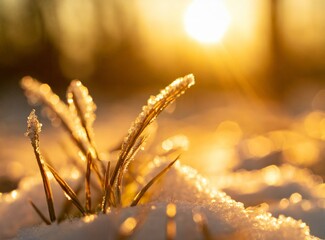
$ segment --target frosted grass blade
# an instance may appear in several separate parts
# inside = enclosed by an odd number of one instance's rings
[[[135,148],[133,147],[138,145],[138,141],[141,141],[141,136],[144,131],[157,117],[169,104],[173,102],[189,88],[195,83],[194,76],[191,74],[184,77],[179,78],[174,81],[164,89],[156,96],[151,96],[148,100],[146,105],[142,108],[142,112],[138,116],[129,129],[128,134],[124,140],[121,149],[118,160],[112,175],[110,182],[111,186],[113,186],[118,195],[120,195],[119,191],[120,191],[122,179],[125,172],[128,166],[130,161],[133,160],[128,156],[134,156]]]
[[[56,180],[62,189],[65,193],[71,200],[74,205],[78,208],[81,213],[85,216],[87,215],[87,213],[78,199],[76,194],[72,189],[66,182],[66,181],[61,178],[55,169],[48,164],[47,163],[47,167],[51,172],[53,176]]]
[[[33,148],[34,152],[38,165],[41,175],[42,179],[48,207],[50,219],[53,223],[56,219],[53,200],[53,196],[51,188],[46,172],[44,168],[44,162],[41,154],[40,151],[39,143],[40,143],[39,139],[39,135],[41,131],[41,126],[43,125],[39,122],[34,109],[33,109],[30,114],[27,121],[27,131],[25,135],[29,137]]]
[[[33,208],[39,216],[47,225],[51,225],[51,222],[47,219],[36,205],[30,200],[29,202]]]
[[[134,198],[130,206],[136,206],[143,196],[152,185],[164,174],[168,171],[179,158],[179,155],[177,158],[170,163],[162,170],[153,178],[142,188]]]

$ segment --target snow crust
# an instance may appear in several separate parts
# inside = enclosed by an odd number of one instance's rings
[[[193,220],[193,213],[199,212],[205,217],[208,228],[211,234],[231,239],[238,235],[242,239],[319,239],[310,235],[309,227],[302,221],[280,215],[288,212],[273,208],[273,212],[278,218],[273,217],[269,210],[266,203],[256,207],[245,208],[243,203],[234,201],[225,193],[219,190],[213,189],[208,181],[193,169],[178,163],[175,167],[171,169],[151,193],[151,197],[147,203],[138,206],[113,210],[106,215],[90,216],[80,219],[67,220],[58,225],[54,224],[50,226],[43,224],[28,203],[28,199],[32,199],[42,211],[46,213],[46,204],[40,178],[30,178],[22,181],[18,190],[14,193],[5,194],[1,197],[0,208],[0,228],[4,231],[0,232],[0,239],[12,238],[18,239],[114,239],[118,236],[121,223],[128,217],[133,217],[143,222],[134,235],[135,239],[162,239],[166,239],[166,205],[171,202],[175,204],[177,211],[175,219],[177,231],[176,239],[203,239],[203,235],[199,230],[197,225]],[[55,209],[59,210],[65,198],[56,184],[52,184],[56,204]],[[299,207],[295,206],[293,213]],[[73,184],[76,180],[69,180]]]

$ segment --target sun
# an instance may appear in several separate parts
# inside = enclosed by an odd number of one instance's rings
[[[216,43],[220,41],[224,35],[229,25],[230,21],[230,16],[226,8],[223,3],[219,0],[195,0],[187,7],[184,17],[185,30],[190,36],[200,42],[205,43]]]

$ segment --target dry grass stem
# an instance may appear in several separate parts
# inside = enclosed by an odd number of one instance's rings
[[[90,213],[91,211],[91,195],[90,184],[91,168],[92,162],[92,158],[91,154],[88,154],[87,157],[87,162],[86,179],[85,186],[86,200],[85,207],[87,212]]]
[[[135,146],[140,146],[139,142],[144,140],[140,137],[144,131],[157,117],[169,104],[173,102],[181,95],[190,87],[195,84],[194,76],[191,74],[184,77],[179,78],[174,81],[164,89],[156,96],[151,96],[148,100],[146,105],[142,108],[142,112],[138,116],[129,129],[128,134],[124,140],[121,149],[117,163],[112,175],[110,182],[111,186],[113,186],[115,191],[120,196],[121,181],[122,183],[123,176],[130,162],[135,155],[138,148],[135,148]]]
[[[164,174],[172,167],[174,163],[178,160],[179,156],[177,158],[170,163],[154,177],[137,193],[132,202],[130,206],[136,206],[143,196],[152,185]]]
[[[72,206],[74,205],[72,201],[68,199],[67,198],[62,208],[60,213],[57,218],[57,222],[59,223],[63,221],[64,219],[68,218],[68,215],[71,210]],[[80,182],[76,188],[75,193],[78,196],[81,191],[83,188],[83,182]]]
[[[87,213],[78,199],[76,194],[72,189],[66,182],[66,181],[62,179],[54,168],[47,164],[47,167],[51,172],[53,176],[56,180],[66,195],[66,196],[70,198],[73,204],[78,208],[81,213],[85,216],[87,215]]]
[[[39,216],[47,225],[51,225],[51,222],[46,218],[35,204],[30,200],[29,201],[29,202],[33,208]]]
[[[42,156],[40,152],[39,142],[39,133],[41,132],[41,128],[42,124],[39,122],[34,110],[32,110],[28,118],[27,124],[28,122],[27,130],[26,134],[30,139],[34,152],[39,168],[42,178],[45,193],[51,222],[54,222],[56,219],[53,200],[53,196],[51,188],[46,172],[44,168],[44,162],[42,158]]]
[[[110,174],[110,160],[107,164],[106,172],[105,173],[104,188],[104,192],[102,202],[101,211],[104,213],[106,213],[107,205],[109,202],[109,205],[113,205],[112,200],[111,202],[110,198],[112,191],[112,189],[109,182]]]
[[[93,124],[96,118],[95,111],[97,107],[93,101],[92,97],[90,96],[87,88],[78,80],[73,80],[70,85],[67,91],[67,101],[69,106],[70,112],[72,112],[78,116],[77,125],[81,124],[85,134],[88,141],[86,144],[90,146],[87,147],[92,149],[91,153],[95,156],[92,157],[99,160],[99,155],[93,139],[94,135]],[[99,172],[98,168],[97,163],[93,161],[92,163],[94,168],[96,172]],[[82,138],[85,138],[84,134]]]

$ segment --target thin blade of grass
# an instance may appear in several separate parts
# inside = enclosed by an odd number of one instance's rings
[[[142,135],[141,137],[140,135],[136,143],[134,144],[132,152],[129,153],[131,154],[127,156],[127,159],[122,166],[125,169],[127,169],[128,165],[140,150],[142,148],[146,141],[148,137],[147,135]],[[121,183],[122,181],[122,175],[119,175],[118,182]]]
[[[87,164],[86,177],[85,190],[86,198],[85,207],[87,212],[90,213],[91,211],[91,196],[90,183],[91,169],[92,161],[92,157],[90,153],[88,153],[87,158]]]
[[[34,109],[33,109],[30,114],[27,121],[28,125],[26,134],[30,139],[34,152],[42,178],[44,190],[45,192],[48,209],[51,222],[54,222],[56,219],[53,200],[53,196],[51,188],[46,172],[44,168],[44,162],[42,156],[40,152],[40,148],[39,143],[40,145],[39,135],[41,131],[41,126],[43,125],[39,122]]]
[[[51,225],[51,222],[45,217],[37,206],[30,200],[29,201],[29,202],[33,208],[39,216],[47,225]]]
[[[105,215],[106,211],[108,202],[110,206],[114,204],[110,201],[110,197],[112,192],[112,188],[111,188],[109,180],[110,176],[110,166],[111,162],[109,161],[107,164],[106,172],[105,173],[104,188],[104,192],[102,201],[101,210]]]
[[[89,142],[92,142],[92,138],[94,134],[93,128],[93,124],[96,118],[95,112],[97,108],[92,98],[89,93],[88,89],[78,80],[72,80],[67,90],[67,102],[68,100],[69,107],[72,112],[76,112],[79,117],[81,124],[85,130],[88,138]]]
[[[99,173],[98,164],[99,161],[101,169],[102,170],[106,169],[105,168],[99,158],[99,155],[97,150],[96,145],[93,139],[94,134],[93,127],[93,123],[96,117],[95,113],[94,113],[97,107],[93,101],[91,96],[90,96],[87,88],[78,80],[71,81],[71,83],[67,91],[67,97],[69,105],[70,110],[76,113],[80,120],[80,123],[84,130],[89,144],[93,151],[95,156],[94,158],[98,160],[98,162],[92,161],[93,167],[95,171]],[[102,181],[102,176],[101,179]]]
[[[56,180],[62,189],[70,198],[73,204],[78,208],[81,213],[85,216],[87,215],[87,213],[78,199],[76,194],[72,189],[67,183],[66,181],[61,178],[55,169],[48,164],[47,163],[47,168],[49,169]]]
[[[44,164],[41,162],[40,157],[41,156],[37,155],[37,160],[41,174],[46,197],[49,213],[49,214],[51,221],[51,222],[55,222],[56,218],[54,207],[54,203],[52,191],[48,178],[46,172],[44,168]],[[37,154],[37,151],[35,151],[35,154]]]
[[[144,144],[147,138],[147,136],[140,136],[137,141],[134,145],[132,152],[130,152],[130,156],[127,156],[127,160],[124,163],[122,167],[123,169],[127,169],[127,166],[132,160]],[[122,181],[123,175],[118,175],[117,184],[115,191],[116,200],[115,201],[117,206],[120,206],[122,201],[121,197],[122,195]]]
[[[70,200],[66,199],[66,200],[57,219],[58,223],[60,223],[67,217],[69,212],[70,212],[71,208],[74,204]],[[76,188],[75,192],[77,196],[81,191],[83,188],[83,181],[82,181],[80,182],[79,182],[77,187]]]
[[[134,198],[130,206],[136,206],[143,196],[152,185],[164,174],[168,171],[179,158],[179,155],[177,158],[170,163],[154,177],[142,188]]]

